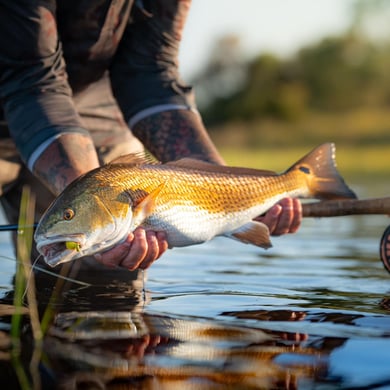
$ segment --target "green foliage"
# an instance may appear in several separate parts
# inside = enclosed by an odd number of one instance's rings
[[[342,112],[309,113],[301,120],[290,122],[283,120],[265,118],[249,122],[239,121],[229,122],[217,127],[212,128],[211,134],[215,143],[228,164],[261,168],[275,170],[279,172],[283,171],[295,160],[316,146],[325,142],[335,142],[337,150],[337,162],[345,177],[349,179],[360,180],[382,180],[389,183],[390,123],[390,110],[366,108]]]
[[[384,106],[388,100],[390,88],[389,78],[386,70],[390,64],[390,54],[389,47],[376,46],[363,38],[352,35],[347,35],[342,37],[328,38],[314,46],[302,49],[297,56],[297,61],[301,69],[301,80],[310,92],[310,108],[321,110],[349,110],[353,108],[365,106]]]
[[[390,103],[390,43],[375,44],[358,33],[350,32],[338,37],[329,37],[317,43],[302,49],[291,59],[282,59],[270,54],[261,54],[242,67],[245,71],[244,81],[235,84],[235,88],[226,88],[229,93],[225,95],[216,95],[209,89],[209,96],[213,98],[202,111],[204,119],[209,125],[236,120],[252,121],[261,118],[274,118],[293,122],[304,117],[309,112],[326,112],[330,111],[345,112],[362,107],[384,107]],[[207,86],[213,86],[209,79],[203,86],[203,94],[207,93]]]
[[[306,108],[308,92],[305,86],[299,79],[295,64],[287,61],[283,62],[271,54],[263,54],[253,60],[247,65],[245,81],[235,93],[228,96],[217,98],[202,112],[206,120],[214,123],[239,119],[252,120],[264,115],[268,116],[293,120],[303,114]]]

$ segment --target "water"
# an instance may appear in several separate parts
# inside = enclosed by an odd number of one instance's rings
[[[24,329],[23,343],[28,351],[21,364],[31,382],[43,388],[53,388],[60,384],[61,388],[158,389],[390,389],[390,276],[381,264],[378,253],[379,240],[390,219],[385,216],[360,216],[322,219],[305,219],[298,234],[273,238],[273,248],[266,251],[223,238],[198,246],[170,251],[145,274],[145,292],[142,287],[142,277],[137,281],[129,282],[127,273],[110,271],[78,272],[75,277],[93,284],[88,288],[70,284],[60,292],[58,300],[49,305],[53,310],[54,322],[46,337],[35,368],[37,376],[32,375],[28,323]],[[53,277],[38,275],[37,281],[41,313],[45,309],[52,293]],[[13,261],[3,260],[0,272],[0,292],[5,300],[12,287]],[[13,388],[18,388],[18,380],[12,364],[4,357],[0,367],[1,377]],[[14,257],[8,238],[0,237],[1,256]],[[8,331],[10,319],[3,315],[0,329]],[[373,196],[385,196],[383,191]]]

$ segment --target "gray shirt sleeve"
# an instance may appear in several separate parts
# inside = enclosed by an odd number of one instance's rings
[[[174,105],[195,108],[195,101],[192,87],[185,84],[181,81],[178,69],[178,54],[182,33],[189,8],[189,1],[166,0],[162,1],[143,1],[144,8],[134,7],[131,17],[110,67],[110,75],[114,95],[128,123],[137,113],[150,107],[164,105],[169,106]]]
[[[81,126],[71,98],[71,90],[69,86],[55,19],[55,1],[46,1],[44,8],[39,1],[0,0],[0,98],[10,133],[24,161],[28,161],[33,151],[48,139],[64,132],[71,132],[88,133]]]

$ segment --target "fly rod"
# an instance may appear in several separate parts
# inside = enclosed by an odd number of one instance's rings
[[[357,199],[351,199],[329,200],[302,204],[303,213],[303,217],[331,217],[353,215],[373,215],[377,214],[382,215],[390,215],[390,197],[383,197],[385,198]]]

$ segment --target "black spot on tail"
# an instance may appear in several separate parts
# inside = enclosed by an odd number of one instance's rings
[[[303,172],[307,174],[310,174],[311,172],[310,168],[306,166],[299,166],[298,169]]]

